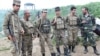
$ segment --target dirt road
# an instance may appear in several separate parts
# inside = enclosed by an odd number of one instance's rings
[[[10,41],[5,38],[0,38],[0,56],[12,56],[10,52]],[[75,50],[76,50],[76,53],[72,53],[72,56],[97,56],[93,53],[93,49],[91,47],[87,48],[89,49],[89,53],[87,54],[83,54],[83,47],[80,45],[78,45]],[[39,45],[39,41],[38,40],[40,39],[36,38],[33,42],[33,53],[32,51],[33,56],[41,56],[41,54],[40,49],[41,49]],[[46,49],[46,56],[50,56],[49,50],[47,45],[45,45]],[[100,41],[97,42],[97,47],[100,53]],[[61,50],[63,54],[63,49],[61,45]],[[56,51],[55,50],[55,52],[56,52]]]

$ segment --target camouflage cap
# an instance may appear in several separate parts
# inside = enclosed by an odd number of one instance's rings
[[[13,0],[13,4],[20,5],[21,3],[21,1],[19,0]]]
[[[55,7],[55,11],[60,11],[60,7]]]
[[[47,9],[43,9],[42,12],[47,13]]]

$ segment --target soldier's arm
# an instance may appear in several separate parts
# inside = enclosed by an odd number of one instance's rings
[[[21,26],[19,26],[21,30],[20,30],[23,35],[25,31],[24,29],[24,25],[22,21],[22,20],[19,21],[20,25]]]
[[[54,26],[56,25],[56,18],[57,17],[53,18],[52,23],[51,21],[53,27]]]
[[[92,30],[95,30],[96,28],[96,24],[95,17],[93,16],[91,16],[93,26]]]
[[[68,26],[68,16],[66,16],[65,21]]]
[[[91,16],[93,24],[94,25],[96,25],[95,17],[93,16]]]
[[[81,25],[81,20],[79,16],[77,19],[77,26],[80,27]]]
[[[3,26],[3,30],[6,36],[8,37],[10,35],[9,28],[8,29],[9,23],[8,25],[10,18],[10,14],[6,14],[4,20]]]
[[[40,27],[41,19],[40,19],[36,20],[36,21],[34,25],[36,28]]]

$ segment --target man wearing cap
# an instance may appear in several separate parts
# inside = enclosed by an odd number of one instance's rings
[[[50,50],[51,54],[51,56],[55,56],[55,55],[52,42],[50,35],[51,29],[51,24],[49,19],[48,21],[47,14],[47,9],[43,9],[41,13],[41,15],[40,19],[36,22],[36,26],[39,30],[41,34],[40,35],[40,42],[41,48],[42,56],[45,56],[45,41],[46,41]]]
[[[14,0],[13,3],[13,10],[11,12],[7,13],[4,20],[3,29],[6,36],[7,38],[8,36],[8,38],[11,42],[12,47],[11,50],[13,56],[21,56],[21,35],[19,34],[24,34],[24,31],[22,27],[21,28],[20,20],[18,14],[18,12],[20,8],[20,1],[18,0]]]
[[[34,27],[31,21],[29,21],[30,15],[30,11],[29,10],[25,10],[24,12],[24,16],[22,21],[21,19],[21,24],[25,32],[22,39],[22,52],[23,56],[26,56],[26,51],[28,56],[32,56],[32,37],[34,37]]]
[[[54,32],[56,40],[56,46],[57,52],[57,56],[60,56],[61,52],[60,51],[60,42],[62,42],[64,46],[64,56],[69,56],[70,54],[68,52],[67,40],[66,39],[67,37],[65,35],[66,26],[65,25],[65,19],[61,16],[60,7],[56,7],[55,9],[56,17],[53,19],[52,24],[54,28]]]
[[[78,18],[76,14],[76,7],[72,6],[70,10],[70,12],[67,16],[66,19],[68,26],[68,44],[70,52],[71,52],[75,53],[75,49],[74,51],[76,43],[78,35]]]

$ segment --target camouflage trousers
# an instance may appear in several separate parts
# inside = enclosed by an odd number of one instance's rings
[[[31,34],[29,35],[24,35],[22,39],[22,52],[23,56],[32,56],[32,35]]]
[[[78,33],[78,28],[76,27],[68,27],[68,45],[75,46],[77,41]]]
[[[14,40],[16,41],[11,41],[11,49],[10,50],[12,54],[12,56],[21,56],[22,54],[21,47],[22,49],[22,36],[21,36],[17,33],[15,33],[15,36],[13,40]]]
[[[89,30],[84,30],[83,32],[82,30],[83,41],[83,45],[86,46],[91,45],[92,46],[96,46],[96,45],[93,32]]]
[[[44,38],[41,38],[40,36],[40,43],[41,49],[41,53],[45,53],[45,40],[47,44],[51,53],[55,53],[54,52],[52,41],[49,35],[50,34],[43,34],[42,32],[42,34]]]
[[[66,48],[68,44],[67,36],[65,34],[65,30],[55,30],[55,37],[56,45],[57,49],[60,45],[61,42],[64,46]]]

